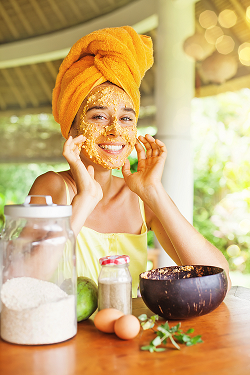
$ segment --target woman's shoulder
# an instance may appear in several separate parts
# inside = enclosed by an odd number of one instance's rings
[[[49,171],[37,177],[30,190],[29,194],[32,195],[49,195],[52,197],[53,203],[60,204],[66,204],[66,193],[64,180],[61,174],[62,173],[57,173],[53,171]],[[39,203],[43,203],[43,198],[36,198],[36,202]]]

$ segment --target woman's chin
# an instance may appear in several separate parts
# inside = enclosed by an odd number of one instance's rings
[[[115,163],[108,161],[108,162],[104,160],[100,160],[102,161],[95,161],[95,163],[101,166],[106,169],[112,170],[113,169],[120,169],[124,163],[125,162],[113,162]]]

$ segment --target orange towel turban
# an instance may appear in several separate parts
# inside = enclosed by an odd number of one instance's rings
[[[61,127],[62,135],[67,138],[72,123],[81,104],[90,91],[96,86],[107,81],[111,82],[125,90],[132,100],[134,104],[137,117],[139,113],[140,99],[139,87],[142,79],[145,73],[153,64],[153,51],[151,38],[147,36],[137,34],[133,28],[128,26],[122,27],[108,28],[95,31],[77,41],[61,64],[53,92],[52,105],[52,109],[55,120],[59,123]]]

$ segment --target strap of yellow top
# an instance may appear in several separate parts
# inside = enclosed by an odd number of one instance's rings
[[[62,176],[61,176],[65,184],[66,192],[66,204],[69,205],[71,204],[69,190],[68,186],[66,182]],[[55,173],[59,175],[56,171]]]
[[[139,203],[141,215],[143,220],[143,225],[144,223],[147,229],[146,221],[146,217],[145,213],[144,202],[140,199],[142,198],[138,197],[139,199]]]

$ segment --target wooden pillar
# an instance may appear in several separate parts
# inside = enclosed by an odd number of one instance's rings
[[[189,222],[192,222],[193,210],[193,178],[192,151],[190,135],[191,115],[191,101],[194,95],[194,63],[184,54],[182,46],[185,39],[194,33],[195,25],[195,0],[157,0],[159,22],[157,32],[156,59],[156,96],[157,118],[157,137],[166,144],[168,151],[168,155],[163,176],[163,184],[166,190],[181,212]],[[159,260],[159,267],[167,266],[174,264],[162,248]],[[158,242],[155,246],[159,247]]]

